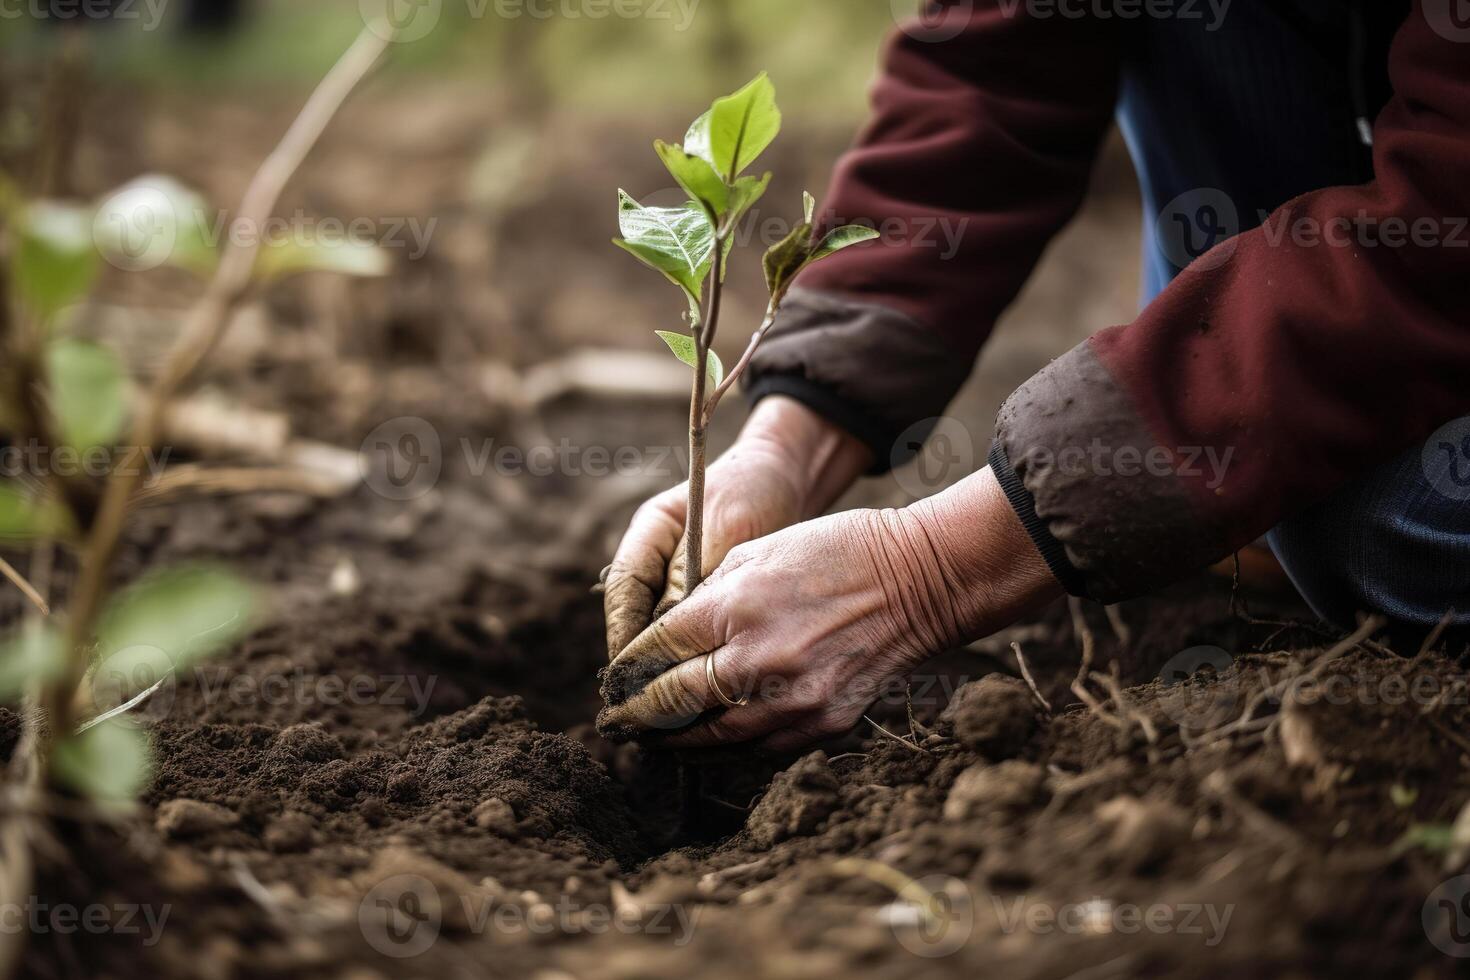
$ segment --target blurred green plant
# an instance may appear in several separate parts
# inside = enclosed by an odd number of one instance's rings
[[[685,539],[686,590],[691,591],[702,581],[702,526],[707,428],[721,396],[737,381],[774,322],[782,302],[797,275],[809,265],[850,246],[878,237],[876,230],[860,225],[841,226],[819,235],[814,221],[816,201],[808,192],[803,195],[803,217],[784,238],[765,251],[763,264],[769,300],[763,320],[753,333],[739,362],[727,372],[711,348],[719,325],[722,290],[735,233],[744,218],[765,193],[772,175],[744,175],[779,134],[782,119],[771,80],[763,73],[733,94],[717,99],[689,128],[681,146],[655,140],[654,150],[689,200],[679,208],[645,207],[621,189],[618,195],[618,219],[622,236],[613,242],[678,287],[687,301],[686,332],[656,331],[676,357],[693,368],[689,424],[689,487]]]
[[[236,307],[251,291],[292,274],[314,270],[367,277],[387,272],[386,257],[374,244],[349,240],[314,244],[251,237],[246,245],[210,232],[203,197],[172,178],[154,175],[137,179],[94,204],[28,199],[0,173],[0,438],[37,447],[53,460],[56,453],[101,455],[110,461],[103,476],[80,476],[51,465],[0,480],[0,544],[69,549],[76,554],[78,575],[65,609],[52,612],[42,593],[5,562],[0,570],[21,588],[37,609],[0,647],[0,703],[31,702],[26,744],[17,750],[28,785],[114,808],[130,803],[148,780],[150,755],[145,733],[126,714],[170,676],[240,639],[259,605],[255,588],[223,568],[203,564],[154,572],[114,595],[107,573],[142,484],[142,459],[158,439],[162,414],[224,332]],[[134,381],[115,349],[78,334],[87,317],[86,300],[104,267],[138,271],[166,265],[181,268],[206,280],[204,294],[187,317],[161,370],[149,385]],[[366,31],[328,77],[245,194],[235,220],[260,225],[271,214],[282,188],[343,100],[379,58],[389,39]],[[105,711],[95,702],[96,674],[103,664],[118,706]]]
[[[130,801],[147,777],[149,756],[143,732],[119,719],[84,728],[75,717],[81,678],[72,663],[94,664],[104,652],[148,650],[160,675],[188,662],[181,653],[206,654],[235,639],[248,621],[252,592],[243,582],[219,570],[200,568],[152,578],[107,601],[95,645],[79,652],[69,650],[65,631],[53,615],[30,621],[0,649],[0,701],[12,702],[24,696],[64,709],[49,721],[49,774],[59,787],[108,805]],[[3,392],[5,426],[12,440],[33,440],[47,449],[83,453],[100,448],[113,449],[128,419],[133,388],[121,359],[110,347],[76,336],[61,326],[62,313],[77,305],[89,292],[102,265],[94,229],[96,209],[57,201],[20,202],[12,198],[6,213],[9,291],[15,301],[6,339],[11,370]],[[73,508],[67,502],[95,499],[96,493],[61,492],[47,473],[30,473],[0,484],[0,537],[13,545],[49,541],[77,547],[94,514],[84,505]],[[182,644],[177,634],[180,627],[200,636],[201,642]]]

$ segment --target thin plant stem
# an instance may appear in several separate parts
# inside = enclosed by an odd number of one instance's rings
[[[50,606],[38,590],[32,585],[28,579],[3,558],[0,558],[0,574],[11,581],[34,606],[45,616],[50,616]]]
[[[1019,642],[1013,641],[1010,645],[1016,659],[1021,674],[1031,693],[1049,717],[1053,713],[1053,707],[1041,693],[1031,673],[1026,659]]]
[[[696,364],[691,394],[689,425],[689,464],[686,524],[686,565],[687,569],[686,594],[693,591],[703,580],[703,522],[706,458],[707,413],[705,399],[709,352],[717,331],[722,299],[721,269],[726,239],[716,237],[713,260],[707,286],[708,296],[706,310],[695,330]]]
[[[926,749],[899,736],[888,730],[867,714],[863,714],[862,718],[881,734],[902,745],[911,751],[921,754],[932,754]]]
[[[56,51],[48,71],[43,98],[43,112],[32,166],[30,192],[37,197],[63,197],[72,193],[71,178],[77,137],[87,83],[88,37],[92,32],[77,25],[68,24],[60,31]]]
[[[726,374],[709,398],[704,409],[704,420],[707,425],[716,407],[723,396],[738,380],[748,366],[758,348],[773,324],[779,307],[779,299],[773,298],[768,306],[763,322],[752,336],[740,359]]]

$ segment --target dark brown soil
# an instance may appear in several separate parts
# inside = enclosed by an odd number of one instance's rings
[[[1257,700],[1263,688],[1306,673],[1336,640],[1310,627],[1281,627],[1232,612],[1228,581],[1208,577],[1119,608],[1126,644],[1099,608],[1084,609],[1100,678],[1116,676],[1122,699],[1092,678],[1090,709],[1070,691],[1083,641],[1066,607],[933,663],[874,707],[872,718],[903,741],[868,728],[797,758],[680,759],[605,742],[592,730],[603,651],[599,599],[588,591],[633,503],[670,479],[628,483],[475,474],[447,450],[444,476],[430,493],[404,503],[364,488],[331,503],[270,496],[199,500],[148,510],[129,537],[120,574],[201,556],[226,560],[272,592],[268,621],[233,651],[165,688],[134,715],[153,732],[158,768],[138,814],[115,825],[58,823],[59,848],[41,849],[36,902],[167,909],[159,935],[44,929],[28,937],[25,977],[458,977],[579,978],[795,977],[1452,976],[1458,961],[1441,951],[1451,920],[1430,894],[1462,871],[1438,849],[1398,844],[1416,824],[1449,825],[1470,797],[1470,726],[1461,665],[1436,653],[1411,661],[1364,645],[1314,669],[1315,687]],[[308,283],[272,302],[279,338],[219,372],[214,383],[258,405],[288,409],[300,432],[353,448],[377,422],[406,414],[430,420],[447,448],[463,437],[524,445],[570,438],[616,446],[678,442],[678,406],[562,400],[531,418],[452,367],[451,318],[421,305],[436,292],[417,266],[387,292],[338,370],[323,371],[304,324],[325,299]],[[496,355],[525,363],[549,352],[506,328]],[[896,899],[894,870],[920,883],[938,911]],[[1020,680],[1010,642],[1020,642],[1049,711]],[[18,719],[0,707],[0,757],[12,752]],[[1181,658],[1216,666],[1168,687]],[[1408,691],[1457,690],[1448,697],[1386,697],[1402,677]],[[451,284],[437,294],[466,298],[459,270],[434,269]],[[306,184],[339,192],[324,161]],[[1223,730],[1249,708],[1262,722]]]
[[[65,864],[48,864],[40,888],[52,900],[158,903],[173,910],[156,946],[129,936],[32,936],[28,975],[396,976],[547,975],[640,977],[848,972],[874,976],[1065,975],[1105,964],[1109,975],[1215,975],[1451,973],[1452,962],[1427,941],[1419,910],[1446,873],[1437,854],[1393,846],[1412,824],[1451,822],[1470,789],[1458,733],[1468,720],[1462,696],[1421,715],[1422,704],[1290,698],[1270,728],[1212,742],[1202,733],[1238,716],[1262,685],[1300,669],[1326,648],[1311,631],[1252,625],[1227,613],[1227,585],[1214,582],[1123,607],[1133,640],[1125,656],[1102,615],[1092,615],[1100,664],[1118,660],[1125,685],[1157,675],[1159,661],[1206,638],[1240,654],[1234,669],[1195,685],[1128,687],[1125,713],[1095,684],[1101,715],[1063,693],[1075,670],[1076,642],[1065,609],[1015,632],[1057,713],[1049,718],[1024,685],[982,651],[952,654],[913,682],[915,747],[869,732],[797,759],[697,767],[603,743],[590,730],[600,652],[593,566],[548,578],[536,600],[497,580],[478,560],[495,546],[446,533],[433,562],[436,582],[394,592],[390,579],[421,557],[337,536],[348,521],[303,514],[280,559],[234,556],[259,577],[329,546],[355,556],[366,580],[357,596],[301,603],[216,665],[235,686],[206,673],[181,682],[149,710],[160,762],[140,820],[112,828],[63,826],[75,849]],[[151,560],[233,550],[223,529],[262,518],[237,501],[178,507],[152,542]],[[965,943],[914,926],[890,889],[849,858],[882,863],[947,894]],[[1437,654],[1414,664],[1362,648],[1334,661],[1324,674],[1376,692],[1397,673],[1447,685],[1461,674]],[[435,898],[421,925],[437,937],[421,954],[399,959],[383,915],[421,905],[416,888]],[[322,680],[368,678],[374,698],[333,706]],[[450,528],[463,487],[449,484],[444,508],[423,523],[421,545]],[[903,696],[879,704],[875,718],[891,731],[911,735]],[[1174,924],[1156,933],[1111,911],[1136,909]],[[366,495],[335,509],[359,511],[365,528],[376,503]],[[597,915],[620,911],[631,925],[599,932]],[[292,696],[270,700],[268,679],[289,677]],[[297,594],[311,587],[287,572],[280,585]],[[1050,926],[1051,909],[1076,921]],[[1250,653],[1276,631],[1269,653]],[[8,745],[14,717],[0,717]]]

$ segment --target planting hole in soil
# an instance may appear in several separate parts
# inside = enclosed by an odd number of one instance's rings
[[[1470,952],[1470,733],[1463,620],[1429,630],[1369,613],[1328,626],[1260,541],[1211,555],[1217,524],[1138,544],[1189,508],[1151,482],[1143,519],[1111,453],[1117,565],[1092,545],[1086,507],[1055,516],[1096,473],[1052,484],[1021,460],[1016,490],[986,468],[993,429],[1014,444],[1033,416],[1065,443],[1095,422],[1138,451],[1113,409],[1119,361],[1084,362],[1075,389],[1052,390],[1094,329],[1137,320],[1140,236],[1143,197],[1110,106],[1084,107],[1100,42],[1080,22],[957,3],[912,22],[885,8],[709,2],[480,11],[423,3],[384,19],[372,4],[181,4],[173,10],[6,17],[0,88],[0,977],[330,978],[1049,977],[1453,976]],[[1194,459],[1207,505],[1267,481],[1235,446],[1170,447],[1170,474]],[[927,305],[951,288],[965,318],[1003,316],[972,376],[957,332],[925,353]],[[1125,578],[1158,552],[1202,558],[1113,604],[1062,594],[1067,575]],[[1188,328],[1154,409],[1189,387],[1207,415],[1197,342],[1235,328],[1223,303]],[[1255,275],[1249,242],[1184,275]],[[1450,488],[1458,435],[1441,419],[1450,466],[1426,446],[1422,472]],[[1006,520],[961,521],[953,501],[991,500]],[[1000,556],[956,552],[954,542],[1010,533]],[[1242,380],[1235,426],[1269,426]],[[872,126],[860,97],[886,35]],[[1038,602],[1011,597],[1029,567],[1047,578]],[[1004,611],[977,616],[965,596],[984,595]],[[1106,337],[1083,355],[1122,358]],[[1439,266],[1409,254],[1402,275]],[[1015,288],[966,291],[1009,274]],[[794,416],[804,442],[778,444]]]

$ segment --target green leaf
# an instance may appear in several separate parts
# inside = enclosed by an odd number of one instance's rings
[[[36,499],[23,492],[21,487],[14,483],[0,483],[0,539],[8,541],[52,538],[64,536],[70,531],[70,520],[65,508],[60,502],[46,496]]]
[[[169,176],[150,173],[129,182],[111,193],[100,203],[93,224],[94,239],[109,263],[129,271],[143,271],[167,265],[202,276],[212,273],[218,261],[218,233],[209,227],[207,204],[201,195]]]
[[[127,678],[160,678],[170,670],[182,668],[213,653],[247,632],[254,600],[253,590],[231,573],[208,566],[197,566],[158,573],[130,588],[113,600],[105,611],[99,627],[99,659],[105,660],[109,674]]]
[[[833,230],[826,235],[812,252],[809,262],[818,261],[850,246],[879,238],[879,232],[875,229],[861,225],[845,225]]]
[[[1449,851],[1454,841],[1453,826],[1449,824],[1426,824],[1414,823],[1395,843],[1393,849],[1398,852],[1417,847],[1435,853],[1443,853]]]
[[[682,147],[656,140],[654,146],[657,154],[681,188],[696,202],[702,205],[716,222],[723,218],[729,205],[731,190],[705,159],[685,152]]]
[[[146,786],[151,772],[151,754],[146,737],[142,731],[115,721],[108,721],[63,738],[56,744],[53,755],[53,767],[56,777],[65,785],[91,799],[105,803],[121,804],[133,801]]]
[[[692,368],[697,368],[697,352],[693,339],[687,335],[669,331],[654,331],[668,346],[678,359]],[[707,352],[706,368],[708,384],[717,388],[724,378],[724,367],[717,354],[712,350]]]
[[[31,684],[45,684],[62,676],[66,668],[65,643],[59,631],[46,625],[31,622],[0,648],[0,702],[16,700]]]
[[[695,304],[702,293],[702,284],[712,262],[715,236],[708,215],[694,203],[681,208],[645,208],[620,189],[619,194],[619,224],[624,238],[613,241],[665,276],[685,291]]]
[[[705,159],[726,182],[731,182],[769,146],[780,130],[781,114],[776,104],[774,86],[764,72],[737,92],[719,99],[691,125],[684,142],[685,152]]]
[[[264,243],[258,255],[253,274],[258,281],[271,282],[298,273],[318,271],[363,277],[376,277],[385,275],[391,270],[387,253],[374,242],[355,239],[302,243],[292,241]]]
[[[90,342],[67,338],[50,344],[46,352],[51,408],[61,435],[69,445],[84,451],[97,446],[111,446],[118,437],[127,414],[127,379],[124,367],[115,353],[108,348]]]
[[[79,300],[91,286],[98,269],[97,250],[93,240],[91,215],[80,207],[47,201],[31,203],[21,215],[12,259],[16,292],[33,312],[44,318],[49,318],[62,308]]]
[[[812,248],[811,244],[812,226],[803,222],[794,228],[784,239],[769,248],[764,257],[763,264],[768,290],[771,296],[777,298],[784,294],[791,282],[810,259]]]
[[[728,227],[735,228],[754,204],[765,194],[773,175],[768,171],[762,177],[744,176],[737,179],[731,189]]]

